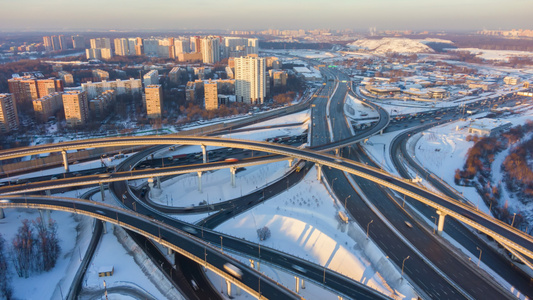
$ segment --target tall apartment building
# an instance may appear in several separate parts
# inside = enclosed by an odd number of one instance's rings
[[[266,96],[266,72],[265,59],[256,57],[240,57],[234,59],[235,65],[235,86],[236,102],[244,102],[254,104],[262,104]]]
[[[204,95],[205,99],[204,106],[206,110],[214,110],[218,109],[219,105],[218,104],[218,88],[217,83],[218,82],[209,80],[209,81],[204,82]]]
[[[83,36],[77,35],[75,36],[71,36],[72,41],[74,50],[75,49],[84,49],[85,47],[85,40]]]
[[[16,101],[13,99],[11,94],[0,94],[0,133],[8,133],[14,130],[17,130],[19,126],[19,122],[16,105]]]
[[[58,74],[59,75],[61,80],[63,81],[63,85],[66,86],[71,86],[75,83],[74,82],[72,74],[65,71],[59,71]]]
[[[55,92],[35,100],[33,100],[33,107],[36,118],[42,122],[48,121],[49,117],[54,116],[56,112],[62,108],[63,101],[62,98],[62,93]]]
[[[13,100],[19,104],[26,103],[31,103],[31,101],[45,96],[51,93],[63,91],[63,82],[59,79],[52,78],[48,79],[36,79],[32,77],[28,76],[13,78],[8,80],[8,85],[10,92],[13,96]]]
[[[100,81],[109,79],[109,72],[100,69],[96,69],[92,71],[93,75],[93,77],[95,77]]]
[[[53,47],[51,37],[49,36],[43,36],[43,41],[45,49],[45,51],[53,51]]]
[[[191,37],[190,38],[190,42],[191,52],[201,53],[201,41],[199,36],[193,36]]]
[[[106,48],[111,49],[111,42],[109,38],[98,38],[94,39],[90,39],[90,44],[91,48],[95,49],[96,48]]]
[[[62,49],[61,48],[59,37],[55,35],[54,35],[50,37],[52,42],[52,46],[54,51],[58,51]]]
[[[287,76],[288,78],[287,72],[284,71],[271,69],[269,72],[270,76],[269,77],[271,78],[273,87],[277,87],[286,86],[287,82]]]
[[[175,39],[174,42],[174,46],[175,54],[176,58],[180,53],[189,53],[191,50],[190,44],[190,40],[186,39]]]
[[[92,82],[82,83],[82,90],[87,92],[89,98],[94,98],[101,94],[107,90],[114,90],[117,95],[130,94],[128,95],[140,94],[142,91],[142,83],[140,79],[135,79],[131,78],[128,80],[123,80],[117,79],[116,81],[112,81]]]
[[[154,85],[150,85],[146,86],[145,91],[145,95],[146,109],[147,117],[153,119],[157,118],[161,118],[162,114],[162,109],[163,105],[162,98],[162,87],[158,83]]]
[[[58,40],[59,38],[59,42],[60,50],[62,50],[63,51],[68,49],[68,45],[66,37],[63,35],[59,35]]]
[[[151,70],[143,76],[143,83],[145,87],[149,85],[159,84],[159,75],[157,70]]]
[[[218,37],[210,36],[206,37],[201,39],[201,49],[203,61],[203,63],[208,63],[212,64],[217,62],[220,61],[220,42]]]
[[[249,40],[248,38],[247,53],[248,54],[258,54],[259,52],[259,42],[257,38],[250,38]]]
[[[105,118],[108,114],[108,109],[116,100],[116,91],[112,90],[105,91],[97,97],[89,101],[89,106],[90,110],[94,115],[97,119],[101,119]]]
[[[124,56],[129,55],[129,44],[128,39],[124,38],[116,38],[115,40],[114,38],[115,54],[115,55],[120,56]]]
[[[88,97],[87,92],[83,91],[69,91],[62,94],[63,104],[67,126],[71,127],[83,125],[87,123],[89,116],[89,112]]]
[[[176,67],[174,67],[169,73],[169,81],[176,84],[180,82],[180,79],[184,73],[185,74],[187,72],[184,68]]]
[[[258,54],[258,39],[254,38],[230,37],[224,37],[223,52],[224,57],[236,57],[245,56],[249,54]]]

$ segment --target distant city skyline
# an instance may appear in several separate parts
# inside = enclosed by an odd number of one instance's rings
[[[379,30],[385,29],[398,30],[470,30],[493,29],[531,29],[530,13],[533,9],[533,0],[458,0],[436,1],[406,0],[377,0],[373,1],[351,0],[340,0],[333,2],[321,0],[275,0],[258,2],[254,1],[234,0],[219,1],[211,0],[187,1],[154,0],[150,1],[137,1],[115,0],[111,1],[95,0],[88,2],[61,0],[27,0],[25,1],[2,1],[2,9],[0,13],[0,31],[41,31],[52,30],[61,31],[84,30],[188,30],[213,29],[242,30],[283,29],[315,29],[319,28],[364,30],[369,27],[375,27]]]

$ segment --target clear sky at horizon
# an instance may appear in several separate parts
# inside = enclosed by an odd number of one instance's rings
[[[68,0],[0,0],[0,31],[29,30],[72,30],[91,29],[100,30],[179,29],[209,29],[252,30],[273,28],[278,29],[309,29],[320,28],[343,29],[365,29],[369,27],[380,29],[449,30],[511,29],[533,29],[531,18],[533,7],[533,0],[339,0],[335,1],[313,0],[276,0],[264,1],[230,0],[194,0],[190,1],[176,0],[94,0],[90,1]]]

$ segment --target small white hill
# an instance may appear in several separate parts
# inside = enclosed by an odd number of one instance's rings
[[[384,38],[379,40],[363,39],[358,40],[348,45],[357,49],[363,49],[371,51],[377,53],[385,53],[389,52],[402,53],[432,53],[435,51],[418,40],[407,39],[403,38]]]

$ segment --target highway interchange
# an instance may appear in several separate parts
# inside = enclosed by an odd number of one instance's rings
[[[506,293],[492,283],[488,284],[479,276],[477,271],[458,259],[436,241],[411,219],[415,225],[413,229],[405,227],[406,212],[398,213],[399,208],[393,206],[396,202],[386,199],[395,197],[381,186],[385,186],[410,195],[419,200],[425,201],[429,200],[440,208],[451,210],[457,214],[457,219],[466,223],[476,222],[493,235],[499,235],[502,241],[511,241],[523,253],[531,257],[531,239],[499,222],[491,220],[481,213],[471,213],[472,208],[426,190],[401,179],[389,175],[375,168],[368,167],[365,163],[372,164],[356,147],[345,148],[339,152],[351,160],[340,159],[335,156],[287,146],[267,143],[205,137],[145,137],[108,140],[80,141],[34,147],[0,152],[0,157],[5,159],[20,156],[73,149],[114,145],[157,144],[163,145],[184,144],[197,144],[249,149],[277,154],[274,158],[268,156],[250,159],[249,164],[254,164],[260,161],[285,160],[290,157],[311,161],[321,165],[327,181],[337,180],[335,194],[341,200],[348,196],[347,208],[355,218],[365,215],[366,219],[356,220],[365,227],[369,217],[373,221],[371,237],[387,253],[386,247],[394,247],[392,240],[398,240],[399,249],[390,252],[390,259],[397,263],[412,254],[405,274],[423,291],[432,298],[478,298],[483,295],[492,295],[495,299],[510,298]],[[382,113],[377,125],[364,132],[359,132],[355,139],[343,114],[342,104],[349,87],[341,82],[345,78],[339,78],[335,81],[329,81],[321,93],[327,93],[327,97],[316,97],[312,106],[311,146],[315,149],[325,151],[350,145],[384,129],[389,123],[388,117]],[[36,191],[85,184],[114,183],[128,189],[123,180],[161,176],[166,176],[228,167],[222,162],[207,165],[179,166],[167,168],[118,172],[106,177],[96,175],[62,179],[46,182],[31,183],[24,186],[9,186],[0,188],[2,194]],[[390,212],[385,218],[407,239],[421,251],[422,255],[410,252],[411,247],[407,246],[369,207],[366,211],[359,211],[364,205],[355,201],[364,201],[354,193],[351,182],[344,174],[345,171],[358,176],[355,180],[363,194],[370,195],[382,194],[379,198],[383,203],[374,203],[381,213]],[[224,236],[224,246],[251,257],[257,257],[258,250],[254,244],[250,245],[250,251],[244,251],[240,240],[231,245],[231,237]],[[314,270],[312,264],[298,262],[306,272],[301,275],[319,283],[322,278],[322,269]],[[202,229],[202,240],[216,244],[222,234]],[[294,262],[275,261],[278,256],[273,252],[270,258],[272,263],[297,273],[292,266]],[[141,205],[132,205],[135,200],[132,196],[130,205],[139,213],[153,216],[153,211]],[[361,293],[343,291],[339,293],[351,298],[361,298]],[[347,285],[335,287],[330,283],[328,288],[337,291],[347,290]],[[165,224],[182,228],[186,225],[177,221],[174,225],[165,220]],[[268,252],[261,248],[261,259],[268,260]],[[440,262],[436,269],[426,262],[427,258],[434,264]],[[235,167],[246,166],[247,161],[240,161]],[[257,203],[249,203],[239,208],[243,209]],[[419,243],[431,245],[427,250]],[[329,113],[328,115],[328,99],[331,94]],[[330,136],[329,128],[336,134]],[[447,276],[441,276],[440,272],[444,272]],[[333,147],[331,141],[337,142]],[[336,275],[332,272],[328,277]],[[356,290],[362,289],[354,285]],[[427,240],[421,240],[424,235]],[[379,183],[375,184],[366,179]]]

